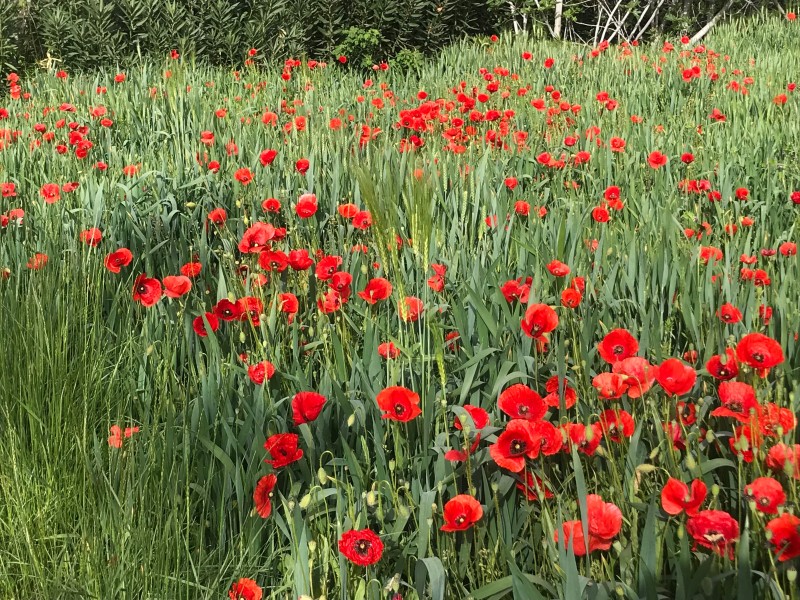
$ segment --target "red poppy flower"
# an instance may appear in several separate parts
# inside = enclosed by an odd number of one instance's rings
[[[542,339],[545,334],[554,330],[557,326],[559,321],[556,312],[549,306],[542,304],[534,304],[527,307],[524,317],[521,321],[521,328],[527,336],[536,339]]]
[[[784,472],[795,479],[800,480],[800,444],[795,444],[792,446],[782,443],[778,443],[769,450],[765,462],[766,466],[771,470],[777,472]]]
[[[369,566],[378,562],[382,556],[384,547],[380,537],[369,529],[351,530],[343,533],[338,543],[339,552],[353,563],[360,566]]]
[[[234,303],[226,299],[221,299],[212,309],[213,313],[220,319],[224,321],[231,321],[240,319],[242,310],[238,302]]]
[[[58,184],[52,183],[48,183],[43,185],[40,189],[40,194],[41,196],[47,204],[52,204],[56,202],[60,199],[61,190]]]
[[[516,487],[525,494],[526,499],[529,501],[540,501],[540,494],[543,494],[545,499],[553,498],[555,495],[545,484],[541,478],[533,474],[531,471],[527,470],[525,473],[525,482],[517,482]]]
[[[606,400],[619,398],[628,391],[627,377],[617,373],[600,373],[593,378],[592,385],[598,392],[601,398]]]
[[[548,271],[555,277],[563,277],[567,276],[570,272],[569,266],[562,262],[557,260],[552,260],[547,266]]]
[[[614,329],[608,333],[598,345],[598,351],[602,359],[609,363],[614,363],[636,355],[639,349],[638,341],[625,329]]]
[[[180,273],[184,276],[191,278],[195,278],[201,273],[202,269],[202,264],[198,262],[188,262],[180,267]]]
[[[300,158],[302,159],[297,160],[295,165],[296,169],[299,173],[304,175],[308,170],[310,166],[309,160],[304,158]]]
[[[0,183],[0,195],[5,198],[14,197],[16,196],[16,187],[14,183],[8,182]]]
[[[622,524],[622,515],[620,510],[615,504],[604,502],[601,496],[595,494],[587,495],[586,502],[589,539],[589,553],[598,550],[606,550],[610,549],[613,538],[619,534]]]
[[[800,517],[787,512],[784,512],[781,516],[771,520],[766,526],[766,530],[771,534],[768,540],[776,557],[780,562],[784,562],[800,556]]]
[[[508,422],[505,430],[499,435],[496,442],[489,447],[490,455],[498,466],[514,472],[521,472],[525,466],[525,457],[534,458],[538,451],[539,447],[533,440],[529,421],[518,419]]]
[[[727,557],[732,561],[734,554],[734,545],[739,537],[739,526],[736,520],[727,512],[716,510],[706,510],[689,517],[686,525],[687,531],[693,538],[695,548],[699,545],[712,550],[718,555]]]
[[[559,452],[563,446],[564,440],[561,429],[556,427],[548,421],[535,421],[530,423],[530,432],[533,445],[532,458],[537,458],[540,453],[546,456],[550,456]]]
[[[527,386],[519,383],[511,386],[503,391],[498,398],[498,407],[506,414],[513,419],[539,420],[544,416],[547,410],[547,405],[538,393]]]
[[[294,271],[301,271],[309,269],[314,264],[306,249],[296,249],[289,252],[287,259],[288,264]]]
[[[418,405],[420,401],[419,395],[407,388],[400,386],[391,386],[378,393],[376,400],[379,408],[384,412],[381,418],[403,422],[407,422],[412,420],[422,413]]]
[[[182,275],[180,276],[168,276],[164,277],[162,282],[165,289],[165,295],[170,298],[178,298],[187,294],[192,289],[192,281],[187,277]]]
[[[218,330],[219,326],[219,320],[217,316],[210,312],[206,312],[204,316],[199,316],[194,319],[192,323],[193,328],[196,334],[201,337],[207,337],[209,332],[214,332]],[[208,322],[207,326],[204,320],[204,317]]]
[[[255,385],[262,385],[266,379],[266,381],[270,380],[275,374],[276,370],[274,366],[271,362],[265,360],[248,366],[248,376]]]
[[[294,315],[299,311],[299,302],[297,298],[294,294],[287,292],[278,295],[279,311],[289,314],[288,321],[291,325],[294,319]]]
[[[726,381],[734,378],[739,374],[738,364],[732,349],[727,348],[725,352],[725,356],[717,355],[712,356],[706,364],[707,371],[715,378],[719,380]]]
[[[259,254],[259,264],[265,271],[283,272],[289,265],[288,257],[284,252],[277,250],[267,250]]]
[[[343,261],[340,256],[332,255],[325,256],[317,262],[315,273],[317,278],[324,281],[331,278]]]
[[[545,384],[545,388],[548,393],[544,398],[545,405],[555,408],[560,408],[560,400],[563,394],[564,404],[566,409],[572,408],[577,401],[577,392],[563,379],[561,380],[563,391],[560,390],[559,377],[556,375],[549,378]]]
[[[717,262],[723,259],[724,255],[722,251],[718,248],[711,246],[701,246],[699,252],[699,256],[702,263],[706,264],[711,261],[713,263]]]
[[[278,154],[277,150],[271,149],[265,149],[260,153],[259,158],[261,165],[266,167],[272,163]]]
[[[648,163],[651,168],[657,169],[667,164],[668,159],[665,155],[658,151],[654,151],[649,154],[648,159]]]
[[[108,438],[108,442],[109,446],[118,449],[122,447],[122,431],[119,425],[112,425],[110,428],[110,434],[111,434]]]
[[[524,216],[528,216],[530,213],[530,204],[524,201],[520,200],[514,204],[514,210],[517,215]]]
[[[614,373],[622,375],[627,386],[626,392],[630,398],[634,399],[640,397],[650,389],[655,380],[658,369],[649,363],[646,359],[634,356],[614,363],[612,369]]]
[[[81,232],[80,237],[81,241],[92,247],[97,247],[103,238],[101,230],[97,228],[91,228]]]
[[[481,505],[476,499],[471,496],[465,494],[461,494],[454,497],[446,503],[443,510],[443,514],[445,523],[441,526],[441,531],[449,532],[464,531],[470,528],[482,518],[483,512]]]
[[[262,589],[252,579],[242,578],[233,584],[229,592],[229,600],[262,600]]]
[[[391,296],[393,289],[392,285],[388,280],[379,277],[370,280],[363,291],[357,293],[359,297],[360,297],[369,304],[373,305],[380,301],[387,299]]]
[[[275,229],[271,224],[260,222],[256,222],[245,231],[238,245],[239,251],[243,253],[259,253],[268,248],[268,242],[274,238],[276,233]]]
[[[722,322],[729,323],[737,323],[742,321],[742,312],[732,304],[727,303],[718,308],[717,315]]]
[[[130,250],[126,248],[121,248],[108,254],[105,259],[105,266],[107,270],[115,274],[119,273],[122,267],[126,267],[132,262],[133,256]]]
[[[352,224],[354,228],[361,230],[366,230],[370,228],[372,224],[372,219],[370,211],[359,211],[353,216],[352,220]]]
[[[780,483],[776,480],[770,477],[759,477],[749,484],[745,486],[744,491],[745,497],[754,501],[757,510],[766,514],[777,514],[779,506],[786,502],[786,495]]]
[[[603,431],[601,423],[595,423],[588,427],[581,423],[568,423],[563,426],[567,434],[567,443],[564,450],[568,451],[573,445],[577,447],[578,451],[590,456],[594,455],[603,438]]]
[[[322,410],[327,399],[325,396],[315,392],[299,392],[294,397],[292,401],[293,421],[296,426],[314,421],[318,417]]]
[[[378,347],[378,353],[382,358],[386,360],[395,359],[399,356],[400,350],[395,346],[393,342],[383,342]]]
[[[324,314],[328,314],[336,312],[341,309],[344,301],[342,294],[338,291],[334,289],[329,289],[324,295],[323,297],[318,299],[317,302],[318,309]]]
[[[500,288],[501,291],[507,302],[511,303],[515,300],[518,300],[525,305],[528,302],[530,290],[530,284],[523,284],[520,279],[518,280],[510,280],[504,283]]]
[[[301,195],[296,204],[295,211],[299,218],[303,219],[312,217],[316,213],[318,208],[317,199],[315,195],[310,193]]]
[[[207,221],[219,227],[223,227],[227,219],[227,212],[222,208],[215,208],[208,213],[207,217]]]
[[[706,484],[702,480],[698,479],[693,480],[691,484],[691,489],[683,482],[677,479],[670,477],[661,492],[661,506],[666,513],[673,516],[678,515],[685,511],[687,515],[692,515],[696,514],[706,498],[707,492]]]
[[[463,407],[470,417],[474,426],[474,430],[479,431],[489,425],[489,415],[487,411],[479,407],[469,404],[463,405]],[[461,418],[455,418],[454,427],[458,430],[462,430],[463,427]]]
[[[757,401],[754,388],[747,383],[732,381],[725,381],[720,384],[718,390],[722,406],[713,410],[710,414],[717,417],[731,417],[742,423],[747,423],[760,414],[760,407]],[[751,415],[752,410],[755,414]]]
[[[580,305],[582,298],[582,294],[577,290],[573,288],[568,288],[563,290],[561,294],[561,302],[562,306],[572,309],[576,308]]]
[[[359,211],[358,207],[354,204],[350,203],[346,203],[338,206],[337,211],[339,215],[347,219],[352,219]]]
[[[141,273],[136,279],[134,283],[132,296],[134,301],[139,302],[146,307],[152,306],[160,300],[162,293],[161,283],[157,279],[149,278],[145,275]]]
[[[253,179],[253,175],[249,168],[240,168],[234,173],[234,178],[238,181],[243,185],[248,185]]]
[[[608,550],[621,529],[622,521],[621,511],[615,504],[604,502],[599,495],[589,495],[586,500],[589,537],[588,553],[597,550]],[[572,545],[575,556],[584,556],[587,552],[586,541],[583,534],[583,523],[577,520],[563,523],[562,529],[567,549]],[[559,537],[557,531],[554,538],[558,543]]]
[[[401,319],[406,322],[414,322],[418,320],[424,309],[424,303],[418,298],[410,296],[404,298],[398,306],[398,312]]]
[[[614,442],[620,442],[623,437],[632,437],[635,428],[635,424],[632,416],[627,411],[620,409],[616,410],[612,409],[607,409],[600,414],[600,422],[604,435]]]
[[[277,476],[274,474],[268,474],[259,480],[254,491],[253,497],[256,513],[262,518],[268,518],[271,513],[272,507],[271,499],[272,493],[277,481]]]
[[[657,368],[655,377],[659,384],[669,395],[680,396],[689,392],[695,384],[697,377],[696,370],[685,364],[677,358],[670,358],[661,363]]]
[[[564,538],[564,544],[567,549],[571,547],[575,556],[583,556],[587,554],[587,549],[583,532],[583,526],[582,521],[578,520],[563,522],[561,529]],[[554,541],[559,542],[559,531],[554,532]]]
[[[303,457],[303,451],[298,446],[299,438],[297,434],[291,433],[279,433],[271,436],[265,441],[264,448],[269,454],[271,458],[263,461],[269,464],[275,469],[281,468],[299,460]]]
[[[781,364],[784,360],[783,350],[778,342],[767,336],[759,333],[751,333],[744,336],[737,345],[736,350],[736,354],[738,361],[757,369],[767,369]]]
[[[766,437],[781,438],[788,432],[792,431],[797,426],[797,420],[792,409],[779,407],[774,403],[770,402],[765,405],[761,413],[760,426],[760,430]]]
[[[47,254],[41,253],[35,253],[32,258],[28,260],[26,265],[28,269],[34,270],[38,270],[42,269],[48,264],[49,258]]]

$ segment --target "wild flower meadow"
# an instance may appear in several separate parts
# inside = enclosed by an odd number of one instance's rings
[[[379,65],[369,74],[349,69],[345,57],[270,64],[244,47],[239,71],[204,67],[174,51],[161,62],[85,75],[57,69],[8,76],[0,102],[0,592],[3,598],[459,599],[544,598],[798,598],[800,451],[797,433],[800,313],[797,245],[800,220],[800,96],[800,31],[795,20],[764,15],[719,26],[700,46],[677,39],[587,48],[510,35],[461,42],[414,71]]]

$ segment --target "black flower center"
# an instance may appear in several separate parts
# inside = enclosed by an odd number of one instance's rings
[[[518,440],[514,439],[510,444],[510,448],[513,454],[521,454],[525,452],[527,445],[523,440]]]
[[[359,555],[366,556],[371,548],[371,542],[364,539],[362,539],[357,541],[354,547],[355,550]]]

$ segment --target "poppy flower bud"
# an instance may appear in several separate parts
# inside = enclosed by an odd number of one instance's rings
[[[348,417],[347,424],[348,427],[352,427],[355,421],[355,414],[353,414]]]
[[[797,579],[797,572],[796,568],[792,567],[791,567],[786,571],[787,579],[790,583],[794,583]]]
[[[709,430],[709,431],[706,432],[706,442],[710,444],[715,440],[715,436],[713,432]]]
[[[718,484],[714,484],[713,486],[712,484],[711,491],[712,495],[714,498],[718,497],[720,492],[720,488]]]
[[[299,503],[299,507],[304,510],[310,505],[311,500],[311,496],[310,494],[306,494],[300,501]]]
[[[374,491],[369,491],[366,495],[366,502],[368,506],[373,507],[377,503],[377,499],[376,495]]]
[[[362,264],[361,267],[361,272],[364,276],[365,275],[368,273],[368,268],[366,264]]]
[[[696,468],[697,464],[693,456],[689,454],[687,454],[686,459],[686,464],[689,470]]]
[[[317,545],[316,541],[312,540],[308,542],[308,548],[310,553],[312,554],[316,551]]]
[[[396,463],[394,459],[391,459],[389,462],[388,466],[390,471],[394,471],[396,467]]]
[[[244,332],[240,332],[239,337],[240,343],[244,343],[246,340],[246,336]]]
[[[325,485],[328,481],[328,477],[327,473],[324,468],[320,467],[317,473],[317,476],[319,481],[321,485]]]
[[[191,209],[196,207],[198,205],[194,202],[186,202],[185,205],[186,207]]]
[[[295,501],[291,500],[287,503],[287,507],[290,511],[294,509],[295,505]]]

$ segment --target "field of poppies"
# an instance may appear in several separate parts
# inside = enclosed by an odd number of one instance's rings
[[[720,26],[699,46],[680,39],[589,48],[512,35],[464,41],[414,71],[383,63],[364,74],[339,57],[272,64],[244,46],[239,71],[204,67],[176,49],[162,61],[82,75],[51,61],[48,69],[4,77],[0,105],[0,598],[22,598],[479,600],[561,598],[800,598],[800,447],[796,424],[800,403],[800,273],[796,246],[800,221],[800,31],[794,19],[765,15]]]

